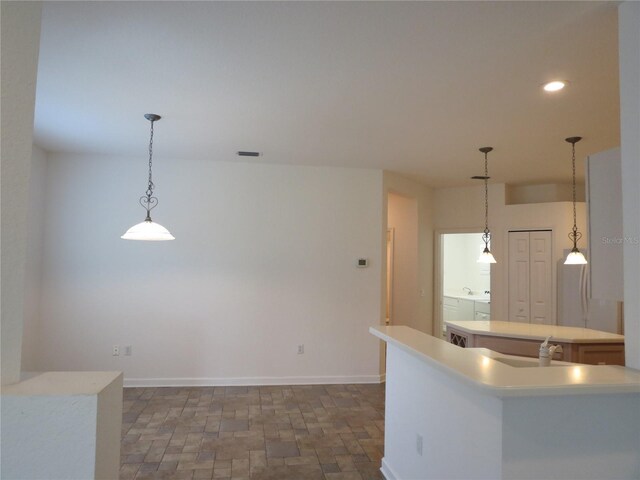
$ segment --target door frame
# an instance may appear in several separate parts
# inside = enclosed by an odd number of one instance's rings
[[[433,311],[433,326],[432,335],[438,338],[442,338],[443,320],[443,270],[444,264],[442,242],[443,235],[450,234],[483,233],[485,226],[478,226],[474,227],[434,229],[434,288]]]
[[[387,264],[386,293],[387,297],[386,306],[386,325],[392,324],[393,314],[394,269],[395,239],[395,228],[390,226],[387,230],[387,241],[386,245],[387,259]]]

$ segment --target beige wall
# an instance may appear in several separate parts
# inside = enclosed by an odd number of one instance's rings
[[[412,295],[413,299],[412,304],[417,304],[414,308],[416,312],[412,320],[407,319],[407,325],[430,334],[433,328],[433,319],[432,315],[433,305],[433,207],[432,190],[428,187],[394,173],[385,171],[383,175],[383,223],[385,227],[381,237],[386,244],[386,228],[389,216],[388,212],[389,196],[396,195],[415,201],[417,209],[417,270],[416,274],[417,282]],[[383,272],[382,278],[386,278],[386,252],[383,252],[382,264]],[[382,294],[382,316],[386,310],[386,295]],[[420,291],[424,291],[424,296],[421,296]]]
[[[390,314],[390,323],[396,325],[414,325],[418,319],[418,308],[419,296],[415,294],[421,290],[418,281],[419,262],[418,257],[418,212],[416,199],[388,193],[388,228],[393,230],[394,239],[392,304]]]
[[[109,156],[56,154],[48,156],[46,182],[42,293],[37,368],[58,369],[124,370],[126,385],[171,385],[329,383],[379,380],[379,343],[367,330],[380,317],[381,271],[378,262],[382,255],[382,172],[378,170],[295,166],[160,158],[154,162],[154,177],[160,201],[153,217],[177,237],[173,242],[138,242],[119,239],[125,230],[145,217],[137,201],[146,178],[146,163],[140,159]],[[103,202],[86,202],[95,191],[92,179],[100,178]],[[112,356],[112,345],[132,346],[132,356]],[[357,268],[360,256],[371,259],[369,268]],[[297,354],[299,344],[304,344],[304,354]]]
[[[20,377],[21,349],[23,329],[25,264],[27,235],[27,206],[29,174],[32,151],[36,77],[39,48],[41,9],[40,2],[3,2],[1,4],[1,104],[1,216],[2,220],[1,237],[2,250],[1,257],[1,376],[2,384],[18,382]]]
[[[22,354],[22,371],[32,372],[37,370],[37,365],[40,315],[41,317],[40,302],[42,286],[42,273],[44,230],[44,226],[46,215],[45,195],[46,187],[46,153],[34,144],[31,166],[31,172],[29,186],[27,233],[27,249],[24,290],[24,316]]]

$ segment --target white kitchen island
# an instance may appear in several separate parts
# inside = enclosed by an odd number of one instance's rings
[[[382,471],[387,480],[450,479],[623,479],[640,478],[640,371],[619,366],[565,365],[537,367],[534,360],[516,359],[484,349],[462,348],[405,326],[377,326],[370,329],[371,333],[387,343],[385,430],[385,455],[382,462]],[[533,365],[518,368],[512,365]]]

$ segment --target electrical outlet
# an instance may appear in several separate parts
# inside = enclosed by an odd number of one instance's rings
[[[298,344],[298,348],[297,353],[300,354],[304,354],[304,344],[300,344],[299,346]]]
[[[127,356],[131,356],[132,354],[132,346],[130,345],[126,345],[124,348],[124,355]]]
[[[422,435],[418,434],[416,434],[416,450],[418,454],[418,455],[422,456],[423,454],[423,439]]]
[[[112,354],[114,356],[119,356],[120,354],[120,350],[118,345],[114,345],[113,347]]]

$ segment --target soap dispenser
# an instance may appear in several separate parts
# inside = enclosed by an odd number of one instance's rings
[[[552,336],[548,336],[545,340],[540,346],[539,353],[539,366],[545,367],[550,365],[551,357],[553,354],[551,348],[555,351],[555,348],[551,347],[549,346],[549,341]]]
[[[549,366],[552,358],[556,352],[563,353],[562,345],[549,345],[548,343],[551,337],[552,336],[548,336],[545,340],[540,346],[539,355],[539,366]]]

